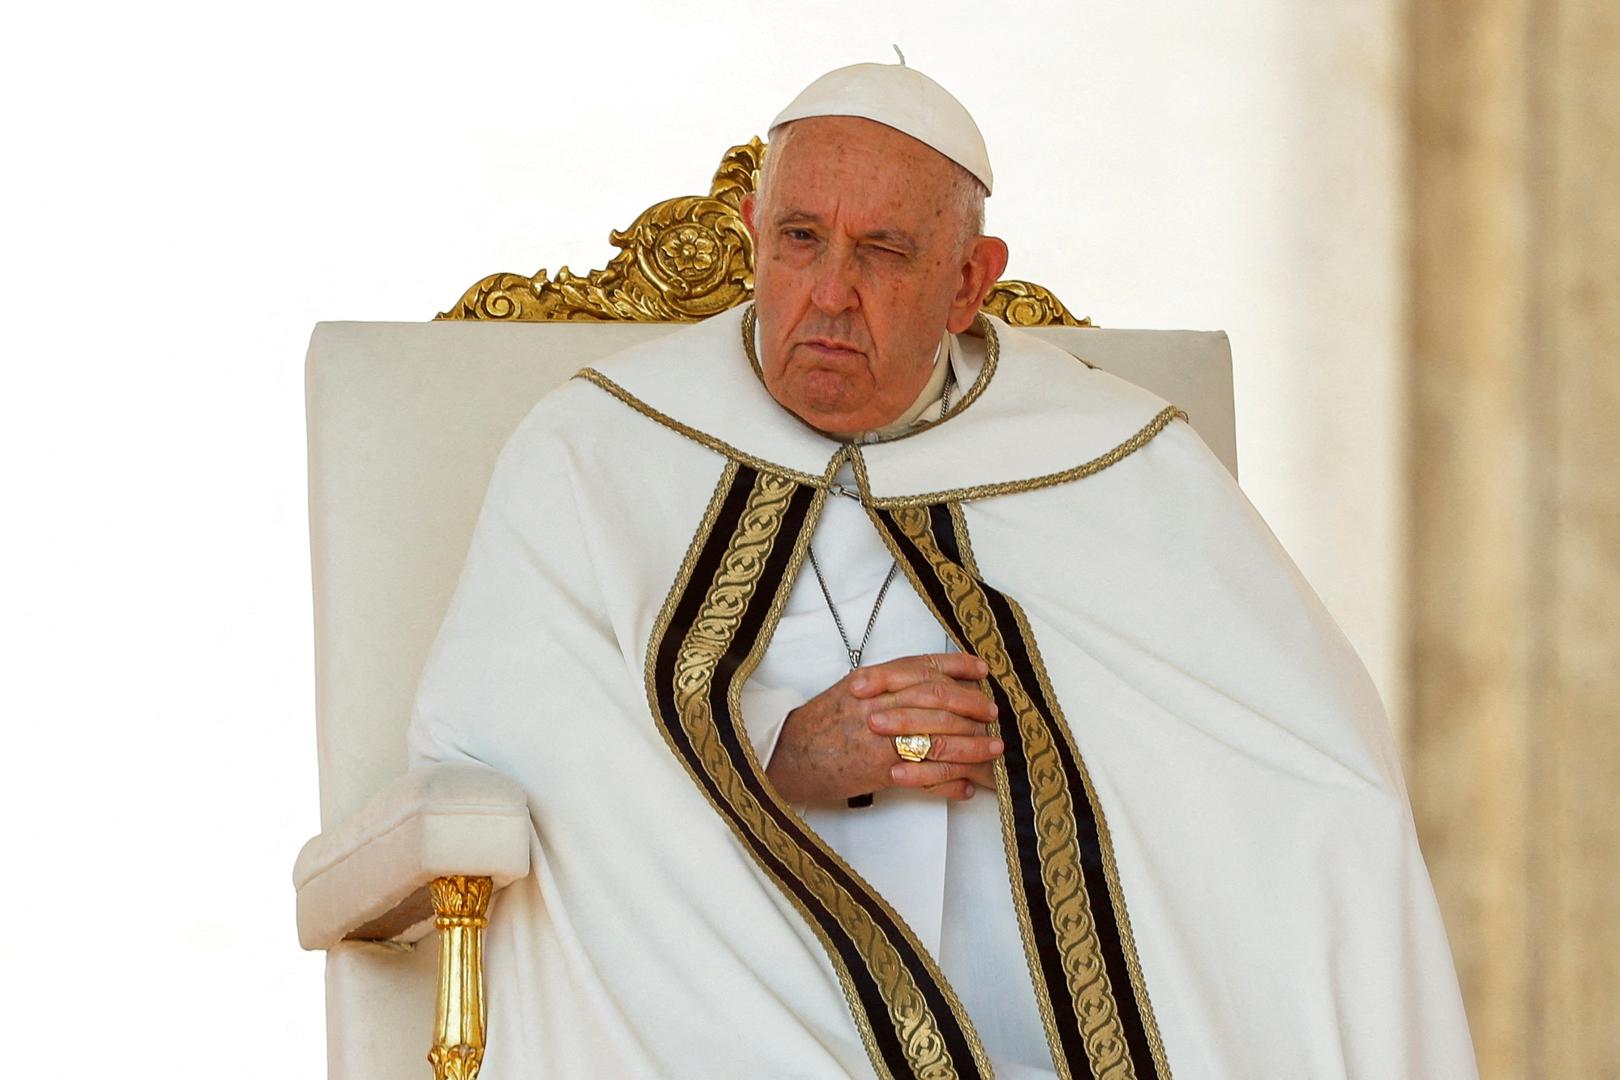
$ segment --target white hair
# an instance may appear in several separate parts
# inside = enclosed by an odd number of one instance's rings
[[[952,160],[952,184],[950,198],[955,205],[960,223],[959,244],[965,248],[968,243],[984,234],[985,222],[985,203],[988,193],[983,184],[965,168]],[[783,124],[773,131],[756,186],[756,202],[762,206],[766,200],[766,191],[774,175],[776,164],[781,159],[781,151],[788,141],[797,121]]]

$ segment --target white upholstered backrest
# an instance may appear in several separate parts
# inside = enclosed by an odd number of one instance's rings
[[[338,824],[405,769],[405,733],[417,679],[454,589],[490,472],[506,438],[538,398],[582,367],[628,346],[670,332],[675,324],[445,322],[421,323],[319,323],[307,359],[310,501],[322,829]],[[432,1016],[432,957],[356,943],[339,947],[329,956],[327,1001],[331,1076],[350,1078],[426,1075],[424,1058]],[[1224,333],[1046,328],[1032,332],[1187,409],[1195,429],[1236,474],[1230,354]]]

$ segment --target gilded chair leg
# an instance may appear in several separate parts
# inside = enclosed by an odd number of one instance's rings
[[[439,942],[439,956],[435,1039],[428,1056],[436,1080],[476,1080],[482,1063],[485,1045],[486,1020],[483,994],[482,944],[493,887],[490,877],[449,876],[433,880],[430,890]]]

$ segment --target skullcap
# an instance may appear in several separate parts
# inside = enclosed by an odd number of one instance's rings
[[[876,121],[917,139],[957,163],[982,182],[987,192],[992,191],[992,173],[984,140],[976,123],[963,105],[930,77],[904,64],[863,63],[840,68],[824,74],[803,90],[771,123],[770,131],[790,121],[822,116],[854,116]]]

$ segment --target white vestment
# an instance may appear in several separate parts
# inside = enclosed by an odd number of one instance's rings
[[[983,344],[954,353],[960,397],[945,421],[892,441],[852,449],[817,434],[777,406],[750,371],[735,311],[612,359],[544,399],[514,435],[496,468],[460,585],[424,675],[412,728],[413,760],[482,760],[524,783],[535,823],[534,873],[498,896],[488,937],[489,1080],[526,1076],[889,1076],[1472,1077],[1475,1069],[1453,970],[1377,695],[1342,636],[1220,464],[1162,401],[995,322],[1000,359],[984,360]],[[916,792],[880,791],[872,808],[785,806],[762,776],[784,716],[848,671],[844,652],[804,554],[812,541],[850,632],[858,634],[893,557],[904,567],[877,621],[867,661],[962,647],[987,658],[1008,752],[997,789],[956,805]]]

